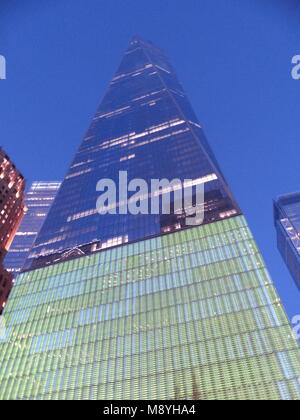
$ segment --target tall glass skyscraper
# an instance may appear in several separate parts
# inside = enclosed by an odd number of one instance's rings
[[[298,288],[300,289],[300,192],[288,194],[278,197],[274,202],[274,220],[277,236],[277,246]]]
[[[26,194],[25,204],[27,208],[27,211],[12,243],[9,251],[5,258],[5,262],[4,262],[6,269],[14,274],[19,273],[27,257],[37,235],[45,219],[52,204],[56,194],[60,186],[60,182],[54,181],[34,181],[31,185]]]
[[[110,214],[100,218],[96,208],[96,201],[99,194],[96,190],[97,180],[104,178],[113,179],[118,186],[119,171],[127,171],[129,179],[141,178],[150,183],[150,179],[192,179],[196,183],[205,182],[205,221],[210,222],[241,213],[232,196],[190,104],[166,55],[151,43],[133,39],[106,93],[78,150],[47,218],[38,236],[28,262],[27,269],[33,259],[41,255],[51,254],[80,245],[101,240],[101,244],[118,244],[153,236],[174,227],[179,222],[172,217],[152,215]],[[119,202],[116,210],[120,209]]]
[[[66,176],[32,250],[25,270],[19,275],[4,315],[7,323],[6,341],[0,345],[0,351],[3,356],[0,366],[0,398],[15,399],[300,399],[300,350],[280,301],[244,217],[231,193],[186,96],[166,55],[151,43],[135,38],[131,42]],[[119,171],[127,171],[128,179],[141,178],[148,182],[152,179],[189,179],[194,186],[204,184],[204,221],[200,226],[188,227],[185,213],[157,214],[97,214],[96,203],[99,193],[95,189],[99,179],[107,178],[118,182]],[[120,210],[125,204],[122,196],[110,207]]]

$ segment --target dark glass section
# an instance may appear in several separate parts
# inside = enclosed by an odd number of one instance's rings
[[[274,201],[274,221],[277,234],[277,246],[297,286],[300,290],[300,192],[293,193],[281,196]]]
[[[150,185],[150,179],[194,179],[194,184],[205,183],[205,223],[239,214],[240,210],[233,198],[184,91],[166,54],[149,42],[134,38],[126,52],[115,76],[112,80],[69,169],[47,218],[37,238],[26,267],[30,267],[32,261],[42,255],[47,255],[100,240],[101,247],[105,248],[167,232],[175,229],[177,215],[147,214],[113,214],[99,215],[96,209],[96,201],[100,194],[96,189],[97,181],[104,178],[113,179],[118,186],[119,171],[127,171],[129,181],[135,178],[142,178]],[[185,216],[181,215],[180,229],[186,227]]]

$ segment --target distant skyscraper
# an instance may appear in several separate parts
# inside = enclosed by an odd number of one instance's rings
[[[288,194],[278,197],[274,202],[274,220],[277,236],[277,245],[280,252],[293,278],[299,289],[300,289],[300,192]]]
[[[172,398],[221,399],[300,399],[300,349],[245,219],[231,193],[188,100],[166,55],[151,43],[134,37],[79,149],[36,241],[25,270],[18,277],[5,313],[8,329],[5,343],[1,344],[0,399],[168,399]],[[160,214],[121,214],[127,201],[122,196],[110,206],[113,214],[99,215],[96,209],[97,192],[96,185],[99,179],[107,178],[118,182],[119,171],[127,171],[128,179],[140,178],[149,183],[153,178],[190,179],[190,185],[205,185],[205,215],[203,224],[188,228],[186,213]]]
[[[0,148],[0,315],[4,307],[13,284],[13,276],[5,270],[3,266],[3,260],[8,250],[24,214],[24,195],[25,181],[23,177],[12,162],[3,149]]]
[[[5,266],[8,271],[14,274],[18,273],[21,269],[39,231],[45,219],[52,204],[56,194],[60,186],[60,182],[54,181],[45,182],[43,181],[34,181],[31,185],[26,194],[25,203],[27,210],[13,242],[5,259]]]

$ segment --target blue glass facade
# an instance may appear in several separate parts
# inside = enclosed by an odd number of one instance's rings
[[[166,55],[150,43],[134,37],[78,151],[37,239],[25,270],[18,276],[4,314],[7,327],[5,336],[0,345],[0,399],[70,400],[79,399],[195,399],[199,400],[230,399],[300,399],[300,352],[282,305],[245,219],[234,200],[175,73]],[[97,193],[96,186],[98,179],[109,178],[117,181],[120,170],[128,172],[128,178],[190,179],[205,186],[204,223],[190,228],[184,224],[184,214],[117,214],[99,215],[96,209]]]
[[[288,194],[278,197],[274,202],[274,220],[277,236],[277,246],[298,288],[300,289],[300,192]]]
[[[172,180],[174,178],[205,181],[205,222],[211,222],[239,213],[239,209],[232,196],[183,89],[169,60],[165,54],[151,43],[134,38],[125,54],[116,74],[112,80],[107,91],[77,152],[55,201],[33,247],[27,266],[40,255],[50,254],[99,240],[104,247],[132,241],[173,230],[175,221],[159,215],[108,214],[99,216],[96,209],[96,201],[99,194],[95,191],[98,179],[108,178],[113,180],[118,184],[119,171],[127,171],[128,179],[141,178],[148,182],[153,178]]]
[[[4,262],[6,269],[14,274],[20,272],[33,244],[36,237],[45,219],[52,204],[56,194],[60,186],[60,182],[54,181],[44,182],[46,181],[34,181],[30,186],[26,194],[25,203],[27,210],[9,250]]]

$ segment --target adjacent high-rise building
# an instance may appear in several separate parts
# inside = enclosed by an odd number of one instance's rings
[[[151,43],[135,37],[131,42],[79,148],[32,249],[24,270],[18,277],[4,315],[8,325],[5,340],[0,346],[2,358],[0,368],[0,399],[300,399],[300,350],[280,301],[246,221],[227,184],[173,68],[165,53]],[[143,179],[148,186],[154,179],[187,180],[184,187],[204,185],[204,219],[202,224],[191,226],[187,223],[188,211],[177,212],[175,193],[169,211],[133,214],[128,212],[126,196],[119,184],[120,173],[127,176],[129,195],[135,194],[129,180]],[[109,179],[116,190],[116,198],[99,206],[99,180]],[[173,189],[164,182],[162,187],[145,194],[146,198],[160,197]],[[111,212],[102,215],[103,206]]]
[[[300,192],[283,195],[274,200],[274,220],[277,236],[277,246],[298,288],[300,289]]]
[[[3,260],[8,250],[16,232],[24,214],[24,195],[25,181],[22,175],[17,169],[4,150],[0,147],[0,315],[5,307],[10,292],[13,285],[13,276],[3,268]]]
[[[20,272],[37,235],[46,217],[60,186],[60,182],[56,181],[34,181],[26,193],[25,203],[27,210],[25,215],[7,254],[4,263],[7,270],[15,275]]]

